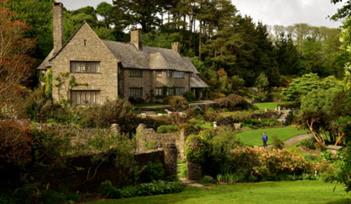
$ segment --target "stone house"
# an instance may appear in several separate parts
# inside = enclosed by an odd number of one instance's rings
[[[55,101],[68,100],[74,105],[101,104],[108,100],[114,100],[118,98],[133,99],[142,99],[147,101],[151,101],[162,98],[166,96],[182,95],[186,92],[191,91],[199,97],[202,97],[202,90],[209,86],[199,77],[199,74],[189,58],[181,56],[179,52],[180,48],[177,42],[173,43],[171,49],[143,46],[141,38],[142,38],[140,29],[131,31],[129,43],[110,41],[100,39],[90,26],[86,23],[81,26],[68,41],[64,43],[63,36],[63,4],[55,2],[53,10],[53,39],[54,45],[53,49],[47,57],[38,68],[44,72],[51,70],[53,81],[53,98]]]

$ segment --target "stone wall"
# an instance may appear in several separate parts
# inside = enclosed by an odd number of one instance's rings
[[[173,133],[169,133],[161,134],[156,132],[151,128],[149,129],[145,127],[146,126],[142,124],[140,125],[139,125],[136,131],[136,140],[137,152],[144,152],[152,150],[160,149],[164,149],[168,146],[166,145],[175,144],[177,149],[178,154],[178,158],[181,160],[185,160],[185,150],[184,152],[185,144],[185,137],[183,129],[179,132]]]

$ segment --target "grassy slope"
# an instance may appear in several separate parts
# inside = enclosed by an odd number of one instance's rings
[[[269,139],[268,144],[271,144],[272,140],[274,136],[278,138],[283,141],[284,141],[291,138],[295,136],[301,135],[306,133],[306,131],[304,130],[300,130],[295,127],[291,126],[280,128],[276,128],[258,129],[245,131],[237,134],[238,139],[243,143],[247,145],[260,146],[262,145],[262,140],[261,138],[264,132],[268,135]]]
[[[104,200],[91,203],[92,204],[172,204],[229,204],[233,203],[248,204],[295,204],[299,203],[332,204],[351,203],[351,196],[345,193],[342,186],[338,185],[333,193],[334,185],[317,181],[297,181],[295,182],[270,182],[246,184],[224,185],[219,185],[203,189],[187,188],[184,192],[177,194],[165,195],[146,197],[140,197],[128,199],[114,200]]]
[[[279,103],[269,102],[267,103],[259,103],[253,104],[260,110],[267,110],[265,109],[269,110],[273,110],[277,108],[278,104]]]

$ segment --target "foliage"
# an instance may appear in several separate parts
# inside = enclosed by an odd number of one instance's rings
[[[236,148],[232,153],[232,162],[231,164],[233,168],[231,172],[242,176],[240,181],[247,181],[247,179],[260,180],[283,180],[288,178],[288,175],[302,176],[303,173],[313,173],[313,167],[302,157],[298,155],[282,150],[268,150],[260,148]]]
[[[182,192],[184,189],[184,185],[180,182],[177,181],[173,182],[156,181],[151,183],[142,184],[134,186],[125,187],[120,189],[114,187],[110,181],[106,181],[101,184],[101,193],[109,198],[126,198],[140,196],[147,196],[164,194],[177,193]]]
[[[191,102],[195,100],[196,98],[194,94],[192,93],[194,92],[189,91],[187,92],[185,92],[183,96],[185,97],[187,101]]]
[[[201,179],[201,183],[206,184],[215,184],[216,182],[216,180],[210,176],[205,176]]]
[[[301,146],[302,146],[309,149],[313,149],[317,148],[315,146],[315,141],[312,137],[311,139],[307,139],[301,142],[300,145]]]
[[[34,144],[36,148],[35,151],[38,151],[38,155],[41,158],[48,157],[46,161],[51,162],[56,158],[71,155],[86,155],[98,152],[107,152],[113,149],[118,149],[118,151],[124,152],[125,156],[134,152],[134,141],[124,136],[118,134],[109,129],[104,129],[82,128],[74,126],[57,124],[41,125],[39,124],[33,127],[32,134],[35,142]]]
[[[342,86],[340,82],[334,77],[329,77],[322,79],[317,75],[315,74],[306,74],[299,78],[294,79],[291,83],[289,87],[283,92],[284,99],[291,102],[300,103],[303,96],[304,96],[314,90],[318,89],[322,91],[323,90],[327,90],[331,88],[341,88]]]
[[[219,173],[228,169],[228,162],[230,159],[230,152],[240,144],[235,138],[230,130],[226,128],[217,128],[217,129],[201,131],[198,135],[192,135],[187,138],[186,145],[186,155],[187,161],[188,161],[202,165],[203,173],[205,175],[215,176],[218,172]]]
[[[245,98],[238,95],[232,94],[224,98],[216,99],[215,102],[217,107],[219,108],[226,109],[230,111],[241,110],[246,110],[251,108],[252,106],[252,104],[245,99]]]
[[[30,125],[25,121],[3,120],[0,123],[0,167],[5,167],[9,165],[18,166],[24,166],[28,164],[32,161],[32,149],[33,141],[32,137],[30,133]]]
[[[213,114],[213,120],[216,120],[218,125],[232,125],[235,123],[239,123],[247,121],[249,125],[251,121],[259,123],[259,120],[263,120],[266,119],[268,120],[262,122],[263,124],[267,121],[269,125],[269,121],[273,122],[272,120],[276,119],[278,116],[277,112],[271,111],[266,111],[268,112],[262,111],[237,111],[235,112],[225,112],[217,114]],[[211,119],[207,116],[206,114],[206,119]]]
[[[178,131],[178,127],[174,125],[162,125],[157,128],[157,133],[170,133]]]
[[[1,44],[0,49],[0,104],[6,103],[12,98],[16,98],[15,91],[14,90],[29,77],[31,65],[33,64],[33,59],[29,55],[32,50],[34,46],[34,41],[26,36],[26,33],[30,27],[22,21],[15,18],[15,14],[3,5],[7,2],[2,1],[0,4],[0,36],[1,34],[0,43]]]
[[[273,118],[274,119],[269,119],[262,118],[264,119],[248,119],[243,121],[243,125],[244,127],[248,127],[253,129],[264,128],[268,128],[279,127],[281,125],[277,120]]]
[[[187,99],[181,96],[171,96],[166,99],[168,105],[170,105],[173,111],[179,111],[184,110],[188,108],[188,103]]]
[[[285,148],[284,147],[284,142],[277,137],[275,136],[273,136],[272,140],[272,144],[274,148],[281,149]]]
[[[138,182],[144,183],[156,181],[161,180],[165,178],[165,170],[164,165],[160,162],[149,162],[142,170],[139,176]]]
[[[26,204],[35,203],[41,203],[46,204],[44,203],[60,204],[70,202],[76,202],[79,200],[79,196],[75,194],[67,194],[50,189],[40,189],[40,187],[36,184],[27,184],[17,189],[14,194],[17,203],[22,203]]]
[[[267,77],[265,73],[261,73],[257,78],[256,81],[256,85],[255,83],[256,87],[257,87],[262,90],[264,90],[269,86],[269,82]]]
[[[113,123],[118,123],[122,129],[124,126],[128,126],[127,122],[129,118],[133,117],[132,108],[131,104],[124,100],[117,100],[113,101],[109,101],[102,105],[93,106],[81,111],[80,115],[81,119],[80,122],[82,126],[87,127],[99,127],[104,128],[109,127]]]
[[[199,135],[192,135],[188,137],[186,141],[186,156],[187,160],[196,163],[202,163],[205,161],[207,152],[208,151],[208,147],[209,145],[207,140],[206,142],[206,138],[204,138]]]

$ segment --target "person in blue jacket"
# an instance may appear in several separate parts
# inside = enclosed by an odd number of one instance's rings
[[[264,132],[262,137],[263,145],[266,149],[267,146],[268,140],[268,135],[265,133]]]

